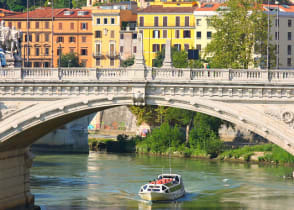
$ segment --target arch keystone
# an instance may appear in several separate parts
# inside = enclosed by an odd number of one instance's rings
[[[111,95],[109,95],[108,97],[107,95],[107,99],[110,101],[112,101],[114,97]]]
[[[59,109],[61,111],[65,110],[64,109],[64,106],[60,106]]]
[[[40,118],[40,114],[36,114],[35,117],[35,118],[39,119],[37,118]]]
[[[83,103],[84,104],[86,105],[90,102],[88,100],[84,100]]]
[[[18,129],[18,124],[14,124],[13,126],[12,124],[12,128],[16,129],[17,127]]]

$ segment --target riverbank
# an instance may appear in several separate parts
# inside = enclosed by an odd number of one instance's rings
[[[144,140],[143,141],[138,138],[132,138],[127,141],[127,136],[119,136],[118,140],[106,139],[93,139],[89,140],[89,147],[91,151],[101,151],[123,153],[131,153],[146,154],[154,156],[167,156],[171,155],[173,157],[191,158],[206,159],[220,161],[247,162],[254,163],[258,163],[290,165],[294,165],[294,156],[285,151],[279,147],[273,144],[266,144],[251,146],[245,146],[241,148],[235,149],[227,149],[222,151],[217,155],[213,154],[213,155],[204,150],[185,147],[183,145],[179,148],[171,147],[162,152],[155,152],[150,149]]]

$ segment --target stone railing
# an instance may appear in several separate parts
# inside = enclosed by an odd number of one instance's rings
[[[0,68],[0,81],[34,80],[51,81],[67,81],[65,80],[74,81],[105,81],[113,80],[111,81],[130,80],[146,80],[161,81],[165,80],[172,81],[223,81],[262,82],[294,82],[294,70],[273,70],[243,69],[199,69],[161,68],[146,68],[145,70],[133,68],[112,68],[106,69],[84,68]],[[141,74],[138,72],[145,72],[145,73]]]

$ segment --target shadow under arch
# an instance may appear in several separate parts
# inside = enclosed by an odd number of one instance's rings
[[[15,115],[12,119],[8,118],[0,122],[0,133],[2,133],[0,147],[0,151],[4,151],[16,149],[25,148],[44,135],[71,121],[98,111],[117,106],[132,105],[134,100],[130,97],[124,96],[118,96],[109,98],[105,97],[84,97],[73,99],[66,99],[37,105]],[[174,107],[199,112],[225,120],[250,130],[256,133],[281,147],[292,154],[294,154],[292,147],[294,140],[291,136],[294,136],[294,131],[291,130],[281,121],[271,118],[263,113],[241,104],[228,103],[197,98],[188,98],[177,96],[170,98],[165,98],[161,96],[150,96],[145,99],[145,104],[150,105],[154,105]],[[283,132],[286,128],[290,132]]]

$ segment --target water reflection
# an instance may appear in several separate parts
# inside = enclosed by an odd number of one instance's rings
[[[189,208],[208,209],[275,209],[283,207],[283,209],[293,209],[294,201],[293,179],[282,179],[283,175],[290,173],[294,169],[285,167],[267,166],[200,160],[172,158],[173,172],[182,174],[187,193],[184,197],[174,202],[153,203],[141,201],[137,193],[141,185],[154,178],[163,171],[168,171],[168,158],[162,157],[152,157],[141,155],[125,155],[90,153],[90,155],[55,155],[37,156],[31,175],[32,192],[36,195],[36,203],[42,206],[42,209],[95,209],[99,208],[112,209],[185,209]]]

